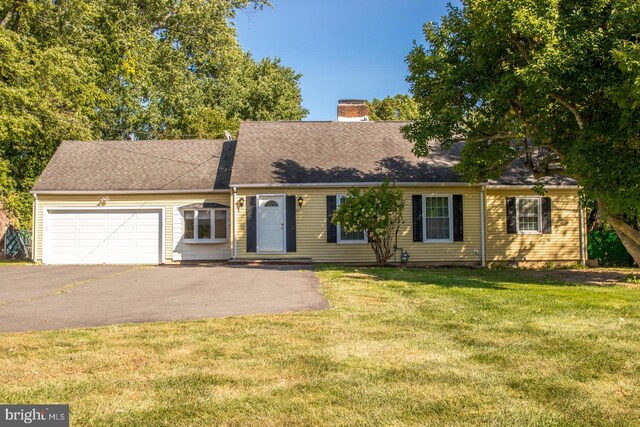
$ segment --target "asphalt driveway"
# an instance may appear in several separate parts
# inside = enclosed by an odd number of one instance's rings
[[[87,327],[128,323],[184,320],[239,315],[260,314],[322,309],[329,306],[319,290],[319,281],[312,271],[292,266],[247,267],[220,265],[143,266],[36,266],[22,265],[0,267],[0,332],[9,332]]]

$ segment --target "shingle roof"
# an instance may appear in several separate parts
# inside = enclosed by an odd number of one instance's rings
[[[450,150],[444,152],[438,143],[431,144],[432,151],[428,158],[418,158],[411,153],[412,144],[402,137],[400,129],[406,122],[299,122],[245,122],[241,124],[238,142],[217,140],[81,141],[66,141],[61,144],[35,185],[32,191],[183,191],[228,189],[230,184],[287,184],[367,182],[380,182],[386,179],[397,182],[451,183],[462,181],[453,168],[459,161],[463,143],[454,144]],[[499,180],[488,183],[502,185],[533,185],[537,182],[520,161],[515,163]],[[544,185],[576,185],[574,180],[557,176],[542,179]]]
[[[123,191],[140,190],[144,191],[159,190],[207,190],[228,188],[236,141],[206,140],[148,140],[146,141],[66,141],[61,144],[34,186],[33,191]]]
[[[450,150],[444,152],[438,143],[431,144],[431,152],[428,158],[417,158],[412,152],[412,144],[401,135],[400,129],[406,122],[299,122],[243,122],[240,127],[234,167],[231,178],[231,185],[263,184],[369,182],[380,182],[386,179],[397,182],[449,183],[461,182],[461,178],[453,168],[459,161],[463,143],[454,144]],[[536,181],[524,165],[514,162],[512,169],[496,184],[505,185],[524,184],[533,185]],[[554,177],[544,182],[550,185],[576,183],[565,178]]]
[[[574,179],[559,175],[547,176],[536,179],[530,171],[521,160],[515,160],[509,169],[504,172],[500,179],[496,180],[489,180],[487,184],[494,185],[535,185],[539,182],[548,186],[574,186],[578,184]]]
[[[441,152],[437,146],[428,159],[417,159],[411,151],[412,146],[399,132],[405,122],[243,122],[240,127],[235,165],[231,180],[232,184],[283,183],[371,182],[380,182],[386,178],[399,182],[456,182],[461,179],[451,167],[458,161],[461,144],[457,144],[450,152]]]

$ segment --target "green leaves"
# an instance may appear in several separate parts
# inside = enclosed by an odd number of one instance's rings
[[[308,113],[302,106],[299,85],[300,75],[276,59],[255,60],[239,46],[232,20],[239,8],[260,8],[270,3],[262,0],[190,0],[182,1],[148,0],[131,1],[117,0],[69,0],[60,2],[18,1],[0,2],[0,157],[8,163],[8,173],[13,182],[12,191],[28,196],[28,192],[62,139],[123,139],[132,135],[142,139],[191,137],[200,138],[221,138],[226,130],[235,133],[241,120],[299,120]],[[10,214],[28,227],[32,209],[11,210]]]
[[[428,23],[425,27],[425,46],[416,45],[407,57],[411,89],[420,111],[420,118],[404,129],[405,135],[415,142],[414,151],[419,156],[429,155],[429,141],[436,140],[445,144],[457,139],[468,140],[459,169],[465,179],[474,182],[496,179],[514,159],[522,159],[535,175],[554,174],[560,170],[547,167],[561,160],[562,173],[576,178],[591,198],[602,198],[613,213],[631,218],[640,214],[640,30],[640,3],[636,0],[601,0],[582,2],[563,0],[476,0],[464,2],[461,8],[451,7],[440,24]],[[548,159],[538,157],[545,152]]]
[[[384,120],[389,121],[408,121],[415,120],[418,116],[418,107],[412,97],[408,95],[398,94],[393,97],[389,96],[381,100],[375,98],[367,103],[369,110],[369,118],[374,121],[380,121]]]
[[[342,227],[345,232],[352,232],[366,230],[369,242],[376,254],[376,258],[379,265],[384,265],[393,255],[393,245],[395,236],[402,222],[404,206],[404,199],[402,190],[386,182],[377,187],[371,187],[364,190],[357,188],[349,188],[346,200],[340,204],[333,216],[333,223]]]

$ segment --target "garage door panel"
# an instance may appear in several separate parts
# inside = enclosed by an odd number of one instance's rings
[[[48,212],[45,230],[45,263],[56,264],[109,264],[160,263],[161,216],[159,211],[132,211],[106,210],[102,212],[86,211],[53,211]]]
[[[55,226],[56,224],[56,226],[55,230],[51,230],[53,231],[62,233],[66,233],[73,232],[76,230],[77,224],[76,220],[72,219],[70,220],[60,221],[56,221]]]
[[[81,264],[104,264],[104,255],[101,253],[94,253],[90,254],[80,255],[77,260],[76,263]]]
[[[135,241],[127,240],[109,240],[107,244],[107,247],[111,248],[128,249],[133,249],[137,246]]]
[[[136,225],[135,229],[136,233],[141,234],[153,234],[157,233],[157,231],[153,226],[149,225]]]
[[[140,262],[136,260],[136,259],[126,255],[115,253],[107,253],[105,263],[108,264],[125,264],[140,263]]]
[[[107,219],[107,225],[111,227],[116,227],[114,228],[125,226],[129,226],[133,225],[134,221],[136,220],[136,216],[131,214],[129,214],[125,216],[119,216],[116,218],[112,218],[110,214]]]
[[[47,235],[51,237],[50,238],[57,240],[56,241],[61,243],[66,242],[75,246],[75,243],[76,239],[74,238],[69,238],[70,234],[71,233],[50,233]]]
[[[135,227],[131,225],[120,225],[116,226],[112,225],[108,225],[106,229],[107,234],[111,235],[116,236],[123,234],[127,236],[128,236],[135,232]],[[157,234],[157,229],[156,227],[155,233]]]
[[[89,238],[85,239],[78,239],[76,242],[78,248],[98,248],[104,243],[104,239],[100,238],[98,239],[94,239]]]
[[[73,246],[61,246],[57,248],[56,249],[57,253],[60,254],[76,254],[77,252],[76,246],[75,245]]]

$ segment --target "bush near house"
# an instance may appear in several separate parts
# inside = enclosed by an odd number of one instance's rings
[[[347,232],[353,232],[366,230],[368,241],[376,255],[376,264],[383,267],[394,254],[396,238],[399,228],[402,223],[404,206],[404,198],[402,190],[387,182],[377,187],[371,187],[363,191],[358,188],[349,189],[347,199],[338,207],[333,216],[333,222]]]
[[[624,246],[615,232],[603,230],[604,231],[593,231],[588,234],[588,255],[589,259],[597,259],[602,266],[619,266],[624,267],[633,265],[633,259]]]

